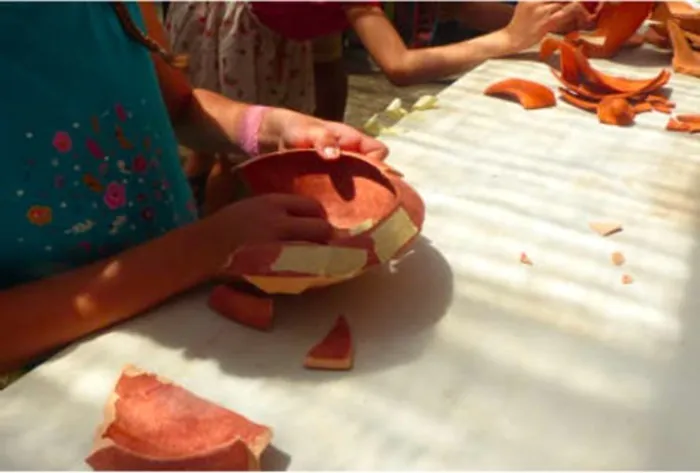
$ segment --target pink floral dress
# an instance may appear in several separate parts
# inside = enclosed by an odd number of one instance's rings
[[[285,38],[262,24],[253,12],[251,4],[246,1],[223,2],[174,2],[170,5],[165,24],[174,52],[189,55],[189,76],[194,86],[218,92],[232,99],[240,101],[287,108],[309,114],[313,113],[315,106],[312,51],[310,41],[296,41]]]

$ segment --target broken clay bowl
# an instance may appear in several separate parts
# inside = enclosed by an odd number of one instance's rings
[[[242,279],[268,293],[298,294],[310,288],[327,286],[354,278],[373,267],[379,266],[402,255],[421,231],[425,212],[423,200],[403,179],[378,162],[353,153],[342,153],[339,158],[331,160],[322,159],[314,150],[291,150],[259,156],[235,168],[234,175],[244,187],[246,195],[261,195],[273,193],[285,193],[308,197],[316,200],[323,206],[328,220],[335,229],[335,236],[326,244],[304,242],[272,243],[246,246],[234,252],[223,273],[225,279]]]

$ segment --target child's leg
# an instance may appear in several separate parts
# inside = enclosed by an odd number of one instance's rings
[[[315,116],[323,119],[342,122],[344,118],[348,91],[348,79],[343,59],[342,33],[322,37],[313,41],[315,94],[316,100]]]

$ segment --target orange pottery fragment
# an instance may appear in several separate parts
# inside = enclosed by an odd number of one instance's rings
[[[212,310],[225,317],[249,327],[264,331],[271,329],[273,322],[273,300],[269,297],[253,295],[236,289],[228,285],[221,284],[214,288],[209,296],[208,305]]]
[[[652,109],[658,112],[668,114],[672,113],[673,110],[675,106],[673,104],[667,103],[657,103],[651,102]]]
[[[693,33],[686,31],[684,31],[684,35],[690,44],[693,49],[700,49],[700,34]]]
[[[308,352],[304,362],[305,367],[311,369],[336,370],[349,370],[353,364],[353,350],[351,333],[347,320],[343,315],[339,316],[330,332],[316,345]]]
[[[621,280],[622,284],[627,285],[632,284],[634,280],[633,280],[632,276],[631,276],[627,274],[623,274],[621,278]]]
[[[700,53],[695,52],[691,47],[682,30],[678,23],[674,20],[668,20],[667,25],[674,52],[672,62],[673,68],[676,72],[697,77],[700,77]]]
[[[668,2],[664,2],[670,16],[676,19],[683,20],[700,20],[700,9],[694,7],[685,1],[670,1]]]
[[[547,36],[540,42],[539,59],[545,63],[553,54],[559,50],[561,41],[557,38],[552,36]]]
[[[667,122],[666,129],[669,131],[683,132],[692,133],[696,133],[700,132],[700,115],[678,115],[674,118],[675,117],[670,118],[668,124]]]
[[[556,99],[554,94],[551,89],[541,84],[531,81],[525,79],[511,78],[492,84],[484,91],[485,95],[494,96],[504,96],[516,99],[526,110],[552,107],[556,105]]]
[[[611,256],[612,263],[617,266],[621,266],[625,263],[625,259],[624,255],[620,252],[613,252]]]
[[[557,44],[560,55],[560,73],[552,69],[555,76],[567,89],[574,90],[578,94],[591,99],[601,99],[603,96],[613,94],[627,96],[636,96],[654,92],[666,85],[671,75],[669,71],[664,69],[656,76],[650,79],[631,79],[609,75],[594,69],[583,53],[572,43],[547,37],[540,49],[540,57],[546,57],[552,54]]]
[[[579,48],[569,41],[548,37],[542,41],[540,48],[540,59],[547,60],[558,50],[560,55],[560,70],[550,69],[563,86],[560,90],[562,100],[585,111],[596,112],[602,123],[621,126],[632,125],[636,114],[655,110],[668,113],[675,105],[665,97],[658,95],[660,90],[670,79],[671,73],[664,69],[656,76],[650,79],[630,79],[608,75],[593,68],[589,61]]]
[[[650,102],[646,101],[642,102],[640,102],[633,105],[634,111],[637,114],[647,112],[654,110],[653,106]]]
[[[676,116],[676,119],[681,122],[684,123],[691,125],[696,125],[700,126],[700,114],[681,114]]]
[[[629,2],[604,2],[598,16],[597,29],[589,35],[583,35],[579,33],[567,34],[567,38],[582,48],[584,55],[588,57],[607,58],[614,56],[635,34],[640,27],[649,16],[655,6],[653,2]],[[602,42],[592,42],[586,37],[597,38],[603,38]],[[632,40],[633,45],[638,41]]]
[[[665,27],[661,28],[660,25],[650,25],[648,29],[644,32],[644,41],[657,47],[661,49],[671,49],[671,43],[670,39],[668,35],[668,31]]]
[[[98,428],[93,449],[85,462],[96,471],[253,471],[260,469],[260,457],[270,442],[273,433],[268,427],[254,423],[238,414],[199,397],[179,386],[154,374],[144,372],[132,366],[127,366],[123,371],[105,407],[105,422]]]
[[[634,123],[635,113],[634,109],[626,99],[612,96],[602,99],[598,105],[597,114],[600,122],[605,124],[621,126],[628,126]]]
[[[622,225],[616,223],[604,222],[592,222],[588,225],[593,231],[604,237],[606,237],[618,233],[622,231]]]
[[[685,8],[691,6],[684,2],[657,2],[657,6],[652,15],[651,20],[655,22],[651,24],[658,31],[666,29],[666,23],[671,20],[676,21],[682,30],[686,33],[700,34],[700,17],[697,10],[693,11]]]
[[[700,19],[677,19],[678,22],[681,28],[686,34],[691,33],[695,35],[700,35]]]
[[[675,103],[669,100],[666,96],[652,93],[647,96],[645,99],[651,103],[664,104],[671,107],[675,107]]]
[[[678,132],[685,132],[690,133],[692,129],[690,125],[683,123],[672,117],[671,117],[667,123],[666,128],[667,131]]]
[[[575,106],[580,109],[592,112],[596,112],[598,108],[598,103],[594,101],[587,100],[563,88],[560,88],[561,98],[568,103]]]
[[[635,33],[623,43],[623,48],[637,48],[642,46],[645,42],[645,35]]]

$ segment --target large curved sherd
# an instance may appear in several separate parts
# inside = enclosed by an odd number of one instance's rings
[[[248,471],[260,469],[260,457],[270,442],[273,432],[267,427],[254,423],[242,416],[201,398],[163,378],[128,365],[123,371],[105,408],[105,421],[98,429],[93,449],[85,462],[96,471]]]
[[[529,80],[517,78],[510,78],[490,85],[484,92],[485,95],[492,96],[503,96],[517,100],[526,110],[537,109],[552,107],[556,105],[556,97],[551,89],[541,84]]]

